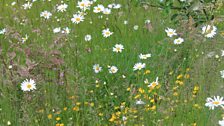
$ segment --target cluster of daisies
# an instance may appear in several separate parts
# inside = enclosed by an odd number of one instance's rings
[[[146,64],[141,62],[137,62],[139,63],[134,64],[133,68],[133,72],[134,71],[140,70],[139,71],[145,68],[146,66]],[[121,44],[116,44],[113,48],[113,52],[120,53],[121,53],[124,48],[125,47]],[[114,74],[118,72],[118,68],[115,66],[108,66],[108,69],[109,73]],[[100,73],[102,71],[102,67],[98,64],[94,64],[96,65],[93,65],[93,69],[95,73]],[[140,53],[139,58],[143,60],[145,59],[149,59],[147,58],[151,57],[151,54],[141,54]]]
[[[206,25],[202,27],[202,34],[207,38],[212,38],[216,35],[217,29],[217,27],[216,26]],[[165,28],[165,31],[167,35],[167,36],[171,38],[171,37],[179,35],[176,33],[176,30],[171,28],[167,28],[166,30]],[[173,42],[173,43],[178,45],[183,43],[184,41],[184,39],[180,37],[178,38],[176,38]]]
[[[212,110],[217,107],[222,107],[220,108],[224,109],[224,101],[223,97],[217,96],[212,97],[214,98],[208,97],[206,100],[205,106],[208,107],[210,108],[208,109],[212,109]],[[217,29],[217,27],[216,26],[206,25],[202,27],[202,34],[207,38],[212,38],[216,35]],[[224,126],[224,117],[223,120],[220,120],[219,123],[220,126]],[[221,72],[220,70],[221,78],[224,78],[224,70],[222,70]],[[224,50],[222,53],[222,56],[224,56]]]
[[[176,33],[176,30],[171,28],[167,28],[168,29],[165,29],[166,34],[167,32],[167,36],[171,38],[171,37],[179,35]],[[177,44],[178,45],[183,43],[184,41],[184,39],[180,37],[174,40],[174,44]]]

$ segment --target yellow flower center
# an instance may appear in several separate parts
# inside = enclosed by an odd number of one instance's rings
[[[47,17],[49,15],[46,13],[44,13],[44,17]]]
[[[104,34],[109,35],[110,35],[110,32],[107,32]]]
[[[76,21],[80,21],[81,19],[80,18],[76,18]]]
[[[80,6],[84,7],[86,5],[83,3],[81,3]]]
[[[221,103],[219,101],[215,101],[214,100],[213,104],[217,105]]]
[[[168,32],[168,34],[172,35],[174,33],[172,32]]]
[[[27,84],[27,88],[29,89],[33,86],[31,84]]]

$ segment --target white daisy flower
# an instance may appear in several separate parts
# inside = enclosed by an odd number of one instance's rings
[[[202,34],[206,36],[205,37],[209,38],[213,38],[216,34],[217,28],[216,26],[206,25],[207,26],[203,26],[202,29]]]
[[[147,86],[152,89],[154,88],[158,85],[159,85],[158,81],[158,77],[157,76],[156,81],[154,81]]]
[[[224,70],[222,70],[221,72],[220,70],[221,78],[224,78]]]
[[[93,11],[94,13],[98,13],[103,12],[104,8],[104,6],[102,5],[98,5],[96,6],[95,6]]]
[[[112,35],[113,33],[114,32],[110,32],[109,28],[102,30],[102,33],[105,38],[106,38]]]
[[[184,40],[183,38],[179,38],[174,40],[174,44],[181,44],[185,41]]]
[[[64,3],[65,4],[58,5],[57,7],[57,11],[60,12],[65,12],[68,6],[68,5]]]
[[[84,16],[78,14],[74,14],[72,19],[71,20],[73,23],[78,24],[79,24],[79,23],[84,21]]]
[[[121,4],[114,4],[113,7],[114,9],[118,9],[121,8]]]
[[[144,67],[145,69],[146,64],[144,63],[136,63],[133,68],[134,71],[143,69]]]
[[[53,15],[51,13],[45,10],[46,11],[41,12],[40,17],[42,17],[46,19],[48,19]]]
[[[87,0],[81,0],[83,1],[78,1],[78,6],[77,7],[84,11],[87,11],[85,10],[90,9],[91,2]]]
[[[220,126],[224,126],[224,119],[220,121],[219,120],[219,124]]]
[[[22,43],[25,43],[28,39],[28,35],[26,33],[25,37],[22,37]]]
[[[30,80],[27,79],[25,80],[21,83],[21,90],[26,91],[31,91],[36,89],[36,84],[34,80],[30,79]]]
[[[223,97],[217,96],[215,97],[214,95],[214,99],[210,98],[210,97],[206,99],[207,104],[206,102],[205,106],[208,107],[213,110],[216,106],[217,107],[222,106],[220,107],[224,108],[224,104]]]
[[[30,9],[31,9],[32,5],[32,3],[28,2],[22,5],[25,10]]]
[[[85,39],[84,37],[85,41],[91,41],[92,38],[91,35],[90,36],[89,34],[85,35]]]
[[[127,25],[128,23],[127,19],[126,21],[125,19],[124,24]]]
[[[116,44],[114,48],[113,46],[113,52],[120,53],[121,53],[124,48],[125,47],[121,44]]]
[[[145,24],[150,24],[151,22],[148,18],[146,21],[145,19]]]
[[[17,3],[15,1],[11,3],[11,6],[13,6]]]
[[[133,28],[135,29],[133,30],[138,30],[139,26],[137,25],[136,24]]]
[[[58,27],[53,29],[53,33],[58,33],[62,30],[60,29],[62,28]]]
[[[66,28],[63,28],[62,33],[65,34],[69,34],[70,33],[70,29],[68,27],[64,27]]]
[[[165,30],[166,34],[167,32],[167,36],[172,37],[176,35],[177,35],[176,30],[175,29],[168,28],[166,29]]]
[[[93,69],[95,73],[98,73],[102,71],[102,66],[101,68],[99,64],[95,64],[94,66],[93,64]]]
[[[4,27],[1,31],[0,29],[0,34],[5,34],[6,30]]]
[[[224,50],[221,50],[221,55],[223,58],[224,54]]]
[[[136,105],[144,105],[146,103],[140,99],[141,100],[136,101]]]
[[[109,73],[113,74],[118,72],[118,68],[116,66],[112,66],[110,67],[109,68]]]
[[[139,57],[141,59],[146,59],[151,57],[151,54],[140,54]]]
[[[107,14],[105,15],[111,14],[111,9],[107,8],[104,8],[103,13],[103,14]]]
[[[110,4],[109,3],[108,8],[113,8],[114,4]]]

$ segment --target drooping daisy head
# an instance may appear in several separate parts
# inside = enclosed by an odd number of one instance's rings
[[[25,80],[21,83],[21,90],[24,91],[31,91],[36,89],[36,84],[34,80],[30,79],[30,80],[27,79]]]
[[[140,59],[146,59],[151,57],[151,54],[142,54],[142,52],[139,56]]]
[[[154,81],[147,86],[151,89],[154,89],[158,84],[159,86],[158,78],[157,76],[156,81]]]
[[[121,53],[124,48],[125,47],[121,44],[116,44],[114,48],[113,46],[113,52],[120,53]]]
[[[166,29],[165,30],[166,34],[167,32],[167,36],[172,37],[176,35],[177,35],[176,30],[175,29],[168,28]]]

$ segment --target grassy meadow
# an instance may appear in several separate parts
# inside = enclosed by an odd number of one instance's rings
[[[159,0],[99,0],[91,2],[87,0],[28,0],[0,0],[0,126],[127,126],[224,126],[224,99],[211,101],[216,96],[224,97],[224,61],[224,2],[221,0],[214,12],[214,19],[195,25],[193,19],[185,20],[179,19],[178,22],[171,20],[173,14],[179,11],[174,9],[168,12],[161,8],[150,5],[157,4]],[[203,33],[202,27],[208,25],[215,26],[217,30],[212,29]],[[165,31],[169,28],[176,29],[171,33]],[[211,37],[206,37],[210,32],[215,34]],[[179,37],[184,42],[177,40]]]

